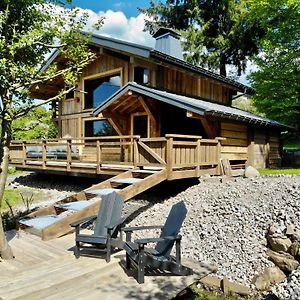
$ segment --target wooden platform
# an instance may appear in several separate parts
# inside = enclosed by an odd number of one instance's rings
[[[108,265],[102,257],[81,257],[77,260],[73,255],[72,248],[74,244],[74,234],[46,242],[42,241],[36,236],[23,232],[10,231],[8,235],[9,242],[12,247],[16,258],[13,260],[0,262],[0,297],[5,300],[14,299],[65,299],[162,299],[167,299],[175,295],[181,290],[195,281],[214,271],[214,269],[204,264],[192,262],[185,262],[193,265],[196,275],[184,277],[162,275],[158,276],[154,274],[145,277],[145,284],[139,285],[134,278],[124,271],[124,252],[119,252],[114,254],[111,261]]]

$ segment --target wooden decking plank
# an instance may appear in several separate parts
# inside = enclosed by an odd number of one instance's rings
[[[1,296],[5,299],[13,299],[44,288],[52,286],[68,279],[72,279],[89,271],[94,270],[98,267],[92,259],[89,263],[75,260],[66,262],[61,261],[61,264],[58,266],[46,268],[37,268],[28,278],[27,273],[19,279],[15,281],[7,286],[1,288]]]
[[[107,264],[103,258],[103,260],[99,259],[102,261],[98,264],[94,264],[94,268],[92,269],[85,268],[85,273],[81,274],[78,276],[60,282],[56,284],[52,285],[31,293],[22,295],[19,299],[45,299],[49,300],[62,299],[85,299],[86,297],[91,292],[92,283],[95,281],[103,281],[103,277],[107,276],[108,274],[117,273],[119,268],[117,261]],[[102,290],[96,290],[96,294],[98,297],[102,294]]]

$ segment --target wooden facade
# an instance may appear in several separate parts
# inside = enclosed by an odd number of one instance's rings
[[[215,166],[216,160],[227,159],[236,167],[251,165],[258,168],[277,166],[280,161],[280,129],[271,126],[259,125],[218,116],[204,116],[188,110],[157,101],[148,96],[130,92],[120,97],[97,115],[93,114],[95,107],[89,101],[88,88],[104,78],[112,78],[116,81],[119,88],[133,81],[146,86],[219,104],[231,107],[232,97],[239,92],[243,92],[243,88],[217,77],[207,76],[205,72],[201,73],[175,64],[149,57],[149,58],[99,45],[96,49],[98,57],[87,67],[83,71],[75,91],[67,95],[65,99],[58,104],[55,121],[59,130],[58,141],[36,141],[24,143],[17,142],[12,144],[12,161],[24,168],[33,169],[37,168],[46,169],[52,166],[52,170],[61,170],[101,174],[108,156],[108,163],[128,164],[134,167],[138,164],[152,165],[155,163],[159,168],[170,159],[167,149],[171,142],[173,149],[171,169],[175,166],[187,167],[193,166],[193,174],[199,174],[195,171],[200,168],[199,161],[203,164],[207,163]],[[107,120],[112,127],[115,135],[120,136],[115,141],[99,138],[92,135],[94,121]],[[60,146],[65,146],[67,155],[64,159],[47,158],[47,150],[51,145]],[[42,154],[35,161],[27,155],[29,145],[42,146]],[[56,91],[47,91],[53,87],[45,86],[33,91],[35,97],[44,99]],[[170,141],[170,134],[181,137],[181,141]],[[76,159],[70,152],[73,146],[78,150]],[[212,146],[203,151],[199,149],[206,142]],[[199,138],[192,140],[188,137],[182,136],[194,136]],[[88,168],[82,168],[81,163],[87,164]],[[99,98],[98,104],[106,100]],[[135,140],[134,136],[139,136],[139,140]],[[61,86],[61,82],[57,82],[57,86]],[[58,56],[57,60],[62,59]]]

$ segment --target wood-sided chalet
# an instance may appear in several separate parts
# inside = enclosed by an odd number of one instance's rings
[[[53,106],[56,110],[55,121],[59,130],[58,139],[38,141],[13,141],[11,149],[11,162],[21,169],[48,172],[61,172],[69,174],[102,175],[115,175],[130,169],[148,170],[155,169],[165,170],[166,180],[188,177],[195,177],[205,173],[218,174],[222,173],[220,159],[229,159],[232,166],[251,165],[257,168],[277,166],[280,161],[281,148],[280,141],[280,132],[289,128],[281,123],[231,107],[233,98],[240,93],[249,94],[255,92],[250,87],[188,63],[183,60],[179,36],[171,30],[161,28],[154,36],[156,40],[156,49],[98,35],[93,35],[89,46],[97,53],[97,57],[82,73],[76,89],[67,95],[65,99]],[[31,96],[41,99],[47,99],[57,94],[64,84],[60,78],[46,84],[33,87]],[[50,58],[44,70],[53,63],[63,63],[64,59],[57,50]]]

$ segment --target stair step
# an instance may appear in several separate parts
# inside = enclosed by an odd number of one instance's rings
[[[147,170],[143,169],[141,170],[132,170],[132,173],[138,173],[149,174],[153,174],[158,172],[158,170]]]
[[[111,193],[115,191],[116,192],[120,191],[120,189],[112,188],[104,188],[100,189],[95,189],[87,191],[89,192],[89,193],[101,196],[102,195],[106,195]]]
[[[111,183],[128,184],[132,184],[137,183],[142,181],[144,179],[138,178],[119,178],[121,179],[117,179],[111,180]]]
[[[55,204],[54,206],[58,208],[64,209],[72,211],[79,211],[87,207],[95,202],[96,201],[90,200],[80,200],[82,201],[77,201],[73,202],[63,203]]]

